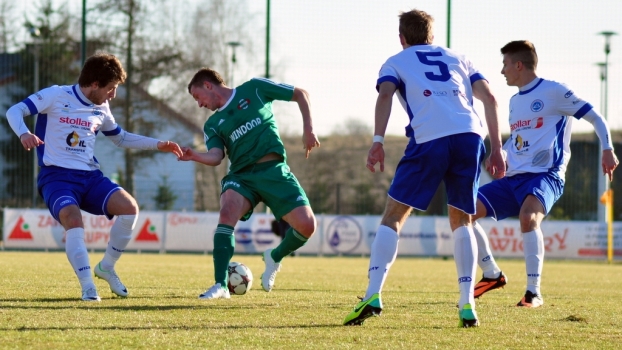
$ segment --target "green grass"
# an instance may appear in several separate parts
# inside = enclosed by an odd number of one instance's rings
[[[381,317],[368,319],[362,327],[345,327],[340,324],[357,302],[356,296],[365,294],[368,258],[304,257],[286,258],[273,291],[267,294],[261,289],[259,279],[264,267],[260,256],[236,255],[233,260],[248,265],[255,275],[253,289],[244,296],[234,296],[229,300],[200,300],[196,297],[213,284],[211,256],[193,255],[125,254],[117,266],[117,271],[130,291],[130,298],[113,298],[105,281],[95,279],[102,299],[101,303],[80,302],[80,287],[64,253],[22,252],[0,252],[0,348],[90,348],[113,349],[127,348],[294,349],[304,348],[365,349],[389,348],[394,349],[436,348],[457,349],[594,349],[619,348],[622,341],[622,265],[576,261],[547,261],[544,266],[543,291],[545,305],[538,309],[515,308],[526,287],[523,260],[501,260],[500,265],[510,280],[505,289],[488,293],[476,303],[482,327],[471,329],[456,328],[458,321],[456,303],[459,297],[453,260],[399,258],[392,268],[383,292],[384,311]],[[91,264],[98,263],[102,253],[91,254]]]

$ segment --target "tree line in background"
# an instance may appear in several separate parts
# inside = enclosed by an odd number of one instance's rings
[[[86,57],[100,50],[112,53],[120,58],[128,74],[124,87],[126,92],[124,98],[111,100],[111,106],[121,108],[124,113],[115,115],[118,123],[129,132],[150,130],[158,126],[150,125],[134,115],[135,99],[132,94],[133,85],[155,93],[160,100],[201,125],[210,112],[204,109],[199,111],[192,99],[187,96],[187,80],[200,68],[206,66],[214,67],[227,78],[232,70],[227,41],[246,42],[241,51],[252,52],[251,35],[252,15],[245,12],[244,0],[210,0],[190,4],[180,7],[177,1],[153,0],[88,0],[86,12]],[[1,80],[12,83],[8,100],[0,108],[4,111],[37,90],[53,85],[76,84],[82,63],[81,51],[82,13],[70,13],[68,2],[42,0],[26,13],[18,12],[16,1],[0,0],[0,44],[3,66]],[[6,163],[1,172],[8,181],[5,190],[14,200],[3,204],[13,206],[22,203],[24,198],[32,198],[34,163],[35,152],[25,152],[17,138],[0,139],[0,151]],[[134,175],[137,161],[152,156],[153,152],[125,149],[125,169],[119,169],[119,183],[129,192],[134,194]],[[171,195],[165,191],[167,179],[163,179],[164,186],[156,197],[170,199],[162,203],[171,203]],[[0,129],[10,131],[6,118],[0,118]],[[34,118],[27,118],[28,127],[33,130]],[[35,204],[31,199],[29,206]]]
[[[133,116],[134,102],[130,86],[137,86],[156,93],[157,97],[184,115],[193,116],[200,126],[210,112],[203,108],[198,114],[196,105],[187,95],[187,80],[199,67],[212,66],[229,78],[233,68],[227,43],[231,41],[246,42],[241,49],[252,53],[254,49],[251,43],[252,14],[244,13],[244,0],[214,0],[199,2],[194,10],[184,9],[185,20],[171,14],[179,12],[176,1],[154,0],[89,0],[87,15],[87,56],[97,51],[108,51],[120,57],[128,73],[127,94],[123,100],[115,99],[111,103],[122,108],[123,114],[116,116],[120,125],[128,131],[152,128]],[[321,138],[322,147],[313,151],[309,159],[305,159],[300,137],[284,137],[290,166],[307,192],[316,213],[378,215],[383,212],[387,191],[408,139],[404,137],[387,137],[385,148],[387,156],[384,173],[371,173],[364,167],[371,140],[371,128],[364,123],[351,120],[332,135]],[[22,20],[22,14],[15,13],[14,0],[0,0],[0,46],[10,67],[0,67],[1,79],[13,79],[16,88],[10,90],[9,103],[1,107],[5,109],[41,88],[56,84],[72,84],[76,82],[80,69],[80,15],[68,13],[66,4],[54,7],[51,0],[44,0]],[[566,176],[565,193],[549,215],[549,219],[595,220],[597,209],[597,180],[600,156],[596,137],[573,137],[572,157]],[[0,140],[0,151],[8,165],[1,170],[9,181],[4,191],[11,195],[0,206],[32,207],[34,152],[26,152],[12,133],[10,138]],[[219,210],[220,180],[226,173],[225,164],[218,167],[198,166],[196,177],[195,210]],[[151,153],[129,150],[125,153],[125,169],[119,169],[119,183],[133,193],[133,174],[137,159],[149,157]],[[161,205],[158,209],[167,210],[175,199],[174,185],[164,179],[154,196]],[[442,185],[427,211],[415,215],[446,215],[445,195]],[[622,183],[613,180],[615,219],[622,219]],[[6,118],[0,118],[3,130],[10,130]],[[620,142],[616,142],[617,149],[622,149]],[[614,141],[621,138],[614,135]]]

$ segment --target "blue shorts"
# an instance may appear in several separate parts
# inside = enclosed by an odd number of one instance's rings
[[[441,181],[445,183],[448,204],[468,214],[475,214],[476,202],[480,172],[480,166],[485,154],[485,148],[482,138],[474,133],[464,133],[448,136],[417,144],[414,138],[411,138],[404,155],[397,166],[396,173],[389,190],[388,195],[396,201],[422,211],[427,209]]]
[[[51,166],[46,166],[41,168],[38,177],[38,189],[46,204],[52,216],[59,222],[59,213],[61,209],[69,205],[76,205],[81,209],[89,213],[96,215],[106,215],[110,220],[114,217],[107,212],[106,207],[111,195],[116,191],[122,189],[119,185],[106,178],[100,170],[89,171],[75,170]]]
[[[556,201],[561,197],[564,187],[564,182],[556,173],[550,172],[542,173],[525,173],[499,179],[485,185],[479,189],[478,198],[486,208],[487,213],[486,216],[499,220],[514,216],[518,216],[523,202],[528,195],[534,195],[542,204],[547,215]]]

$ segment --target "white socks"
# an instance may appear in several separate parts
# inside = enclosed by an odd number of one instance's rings
[[[66,241],[65,248],[67,257],[79,280],[82,290],[85,290],[91,288],[95,288],[87,249],[84,240],[84,228],[74,228],[66,231]]]
[[[540,286],[543,263],[544,255],[544,243],[542,231],[540,228],[529,232],[523,233],[523,247],[526,265],[527,283],[527,289],[533,293],[540,295]]]
[[[371,247],[369,271],[368,272],[369,284],[363,301],[369,299],[373,294],[380,293],[391,266],[395,260],[397,252],[399,237],[396,231],[384,225],[380,225],[378,229],[374,240]]]
[[[111,270],[131,240],[131,235],[136,223],[137,215],[119,215],[111,228],[109,242],[103,259],[102,260],[101,265],[104,270]]]
[[[488,238],[484,230],[478,222],[475,222],[473,226],[473,231],[476,239],[477,245],[477,259],[479,267],[483,270],[483,276],[487,278],[495,278],[499,277],[501,270],[496,263],[491,251]]]
[[[476,272],[477,266],[476,262],[477,250],[475,238],[470,227],[465,226],[461,226],[454,231],[454,258],[457,269],[460,293],[459,308],[461,310],[465,304],[470,303],[473,308],[475,307],[474,298],[474,277]]]

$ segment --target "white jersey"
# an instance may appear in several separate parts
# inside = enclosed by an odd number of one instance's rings
[[[405,49],[388,59],[380,69],[377,87],[383,82],[391,80],[398,88],[398,97],[410,120],[410,124],[406,128],[406,136],[415,138],[417,143],[422,143],[442,137],[461,133],[472,132],[478,134],[484,139],[486,133],[482,121],[474,109],[473,102],[472,84],[476,81],[484,78],[466,57],[446,48],[434,45],[416,45]]]
[[[107,101],[100,105],[95,105],[86,98],[80,90],[78,85],[62,86],[55,85],[40,91],[30,96],[22,102],[27,105],[31,114],[39,114],[34,133],[45,143],[37,148],[39,166],[56,166],[70,169],[85,170],[92,170],[99,169],[99,165],[94,156],[94,147],[97,133],[100,129],[105,135],[116,135],[122,131],[112,115]]]
[[[567,117],[572,116],[579,119],[594,107],[590,104],[578,97],[564,84],[540,78],[536,79],[522,88],[510,101],[509,121],[511,129],[511,138],[504,144],[503,148],[507,153],[507,169],[506,176],[524,173],[556,172],[563,180],[567,165],[570,159],[570,142],[572,118]]]

